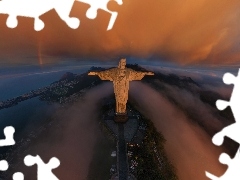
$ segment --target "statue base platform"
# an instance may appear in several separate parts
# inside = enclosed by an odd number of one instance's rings
[[[128,120],[128,116],[127,113],[115,113],[114,120],[115,122],[120,123],[124,123]]]

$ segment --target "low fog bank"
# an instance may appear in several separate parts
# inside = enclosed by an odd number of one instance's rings
[[[219,111],[216,106],[216,102],[218,99],[229,100],[231,96],[233,86],[226,85],[222,83],[219,83],[220,78],[216,81],[206,80],[208,75],[198,75],[198,78],[191,76],[188,71],[188,76],[181,75],[177,73],[164,74],[161,72],[157,72],[154,79],[149,78],[145,78],[143,81],[147,82],[152,87],[158,91],[164,97],[176,107],[185,114],[188,119],[193,122],[199,126],[211,137],[218,132],[223,128],[235,122],[230,106],[225,109],[227,110]],[[235,153],[238,148],[238,144],[228,138],[224,142],[224,146],[228,154],[233,157]],[[200,79],[203,78],[201,81],[196,81],[196,79]],[[192,72],[191,74],[195,75],[197,74]],[[211,79],[217,79],[216,77]],[[213,82],[212,84],[209,82]]]
[[[159,132],[162,133],[167,141],[165,147],[168,157],[177,170],[177,174],[180,180],[194,179],[199,180],[208,179],[205,175],[205,171],[208,171],[220,177],[227,168],[219,163],[218,158],[223,150],[221,147],[216,147],[212,144],[210,135],[196,123],[189,119],[184,112],[168,100],[164,94],[161,94],[147,85],[140,82],[132,82],[130,85],[130,101],[137,105],[137,109],[147,117],[151,119]],[[194,106],[201,114],[201,119],[206,121],[211,126],[216,126],[218,129],[221,125],[208,111],[208,107],[206,107],[188,93],[182,94],[177,94],[177,91],[172,93],[175,97],[182,101],[183,104],[187,104],[190,106]]]
[[[201,87],[207,90],[210,90],[220,94],[220,95],[226,99],[228,99],[231,95],[232,90],[233,86],[224,84],[222,79],[225,73],[229,72],[237,76],[238,72],[238,67],[230,67],[226,69],[219,68],[215,68],[193,67],[181,67],[175,66],[171,67],[165,66],[167,67],[161,66],[153,66],[149,65],[144,67],[151,71],[153,71],[166,75],[174,74],[178,76],[179,77],[190,77],[192,80],[201,85]]]
[[[209,104],[202,101],[200,96],[196,93],[194,94],[188,90],[179,88],[175,86],[171,86],[166,84],[162,84],[163,87],[164,85],[165,91],[161,94],[170,97],[178,107],[179,108],[183,111],[184,111],[187,116],[199,125],[211,136],[212,136],[218,131],[224,127],[224,124],[228,123],[224,118],[220,116],[218,110],[214,107]]]
[[[23,163],[23,159],[27,154],[38,155],[47,163],[49,159],[55,156],[60,160],[61,164],[57,169],[53,170],[54,174],[60,179],[65,180],[69,179],[74,180],[85,180],[87,177],[91,160],[95,149],[94,149],[97,139],[103,136],[98,125],[99,109],[100,109],[99,102],[102,98],[109,96],[113,93],[113,88],[111,83],[104,83],[88,91],[82,99],[69,107],[60,109],[52,117],[52,124],[50,128],[46,130],[30,144],[29,148],[23,152],[19,152],[17,159],[15,159],[14,165],[17,169],[10,169],[9,178],[13,172],[19,171],[25,173],[25,178],[33,180],[36,179],[36,166],[30,167],[26,167]]]
[[[211,139],[211,135],[207,132],[218,132],[224,125],[223,120],[218,118],[215,114],[216,109],[206,103],[202,102],[197,96],[186,89],[164,83],[160,84],[164,89],[157,91],[142,82],[131,82],[130,86],[129,101],[137,105],[137,108],[143,115],[152,120],[158,131],[163,134],[166,140],[165,149],[169,159],[177,169],[177,174],[180,180],[186,180],[190,179],[201,180],[208,179],[205,175],[206,170],[218,176],[222,175],[226,171],[226,166],[221,165],[218,160],[219,155],[225,150],[221,147],[217,147],[212,144]],[[53,115],[50,128],[45,130],[39,137],[30,144],[29,148],[20,153],[15,157],[14,162],[15,168],[10,168],[8,172],[10,177],[13,172],[19,171],[24,173],[26,179],[36,180],[36,166],[32,167],[26,167],[23,163],[23,158],[28,154],[35,155],[39,154],[46,164],[52,156],[60,159],[62,165],[53,171],[59,179],[86,180],[89,170],[89,166],[91,162],[96,142],[99,138],[103,136],[98,125],[98,120],[100,109],[99,101],[103,98],[113,94],[113,86],[111,82],[106,82],[88,91],[84,98],[69,107],[60,109]],[[174,102],[169,99],[168,96],[175,100]],[[192,116],[188,116],[189,112]]]

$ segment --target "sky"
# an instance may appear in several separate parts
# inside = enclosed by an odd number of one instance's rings
[[[41,32],[36,32],[33,27],[33,19],[20,17],[18,19],[19,23],[17,28],[13,29],[9,29],[6,24],[7,15],[0,15],[0,63],[36,63],[41,64],[58,61],[64,57],[75,58],[85,61],[92,59],[107,61],[111,61],[123,56],[140,58],[151,61],[152,60],[171,61],[182,65],[197,64],[204,65],[212,64],[216,65],[229,64],[239,64],[240,40],[240,0],[210,0],[147,0],[123,0],[123,5],[120,6],[112,0],[108,5],[109,9],[118,11],[118,15],[117,19],[112,30],[106,31],[110,16],[107,12],[99,10],[97,18],[94,20],[87,19],[85,14],[89,6],[80,2],[75,2],[70,15],[81,20],[80,28],[74,30],[68,27],[58,16],[56,12],[52,10],[40,17],[45,23],[45,27]]]

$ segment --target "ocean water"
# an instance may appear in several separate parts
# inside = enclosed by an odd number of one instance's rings
[[[0,101],[2,101],[16,97],[29,92],[29,91],[44,87],[49,85],[54,82],[58,80],[67,72],[71,72],[76,74],[80,74],[85,72],[92,66],[88,65],[82,65],[80,66],[66,66],[62,67],[56,66],[57,67],[36,68],[30,67],[22,69],[13,67],[15,68],[4,69],[4,71],[0,71]],[[31,99],[21,102],[17,105],[9,108],[0,110],[0,139],[4,139],[3,129],[7,126],[14,126],[15,130],[14,138],[16,141],[27,135],[34,129],[41,126],[41,124],[51,118],[51,117],[56,111],[60,106],[57,104],[49,104],[45,102],[39,100],[39,96]],[[8,149],[6,148],[1,148],[0,154]]]
[[[43,69],[32,72],[31,69],[27,71],[19,73],[13,72],[11,73],[13,74],[7,74],[1,75],[1,72],[0,75],[0,101],[2,101],[21,95],[30,91],[33,90],[47,86],[54,82],[58,80],[67,72],[71,72],[76,74],[80,74],[86,72],[92,66],[88,65],[84,65],[86,66],[72,67],[73,68],[68,67],[60,69],[59,68],[51,69]]]

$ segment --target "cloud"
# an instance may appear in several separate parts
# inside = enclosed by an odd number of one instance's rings
[[[113,88],[111,83],[105,83],[88,91],[81,101],[80,100],[74,104],[72,106],[57,110],[52,117],[50,128],[46,129],[37,139],[33,140],[28,148],[23,150],[24,152],[19,151],[16,156],[10,156],[14,160],[12,166],[16,169],[10,169],[7,173],[11,176],[16,170],[24,173],[26,179],[35,179],[36,175],[36,167],[26,167],[23,163],[23,159],[27,154],[35,155],[39,154],[46,164],[52,157],[56,157],[60,160],[61,164],[57,169],[53,170],[54,174],[60,179],[82,180],[86,179],[89,171],[89,166],[92,160],[93,153],[96,151],[95,146],[96,141],[103,136],[99,128],[98,122],[99,120],[99,100],[112,94]],[[31,127],[37,129],[39,127]]]
[[[206,131],[211,135],[213,135],[214,134],[216,130],[222,129],[224,125],[219,120],[216,116],[216,113],[217,109],[201,101],[200,97],[199,96],[195,94],[195,95],[188,91],[180,88],[163,84],[163,85],[166,89],[168,96],[175,100],[175,101],[178,105],[184,109],[185,113],[191,114],[191,118],[192,117],[196,118],[193,120],[198,122],[197,123],[202,125],[204,126]]]
[[[219,1],[215,0],[210,1],[202,0],[198,0],[194,1],[190,0],[177,0],[173,1],[161,0],[137,1],[139,0],[123,0],[123,6],[117,6],[114,2],[109,3],[109,8],[118,11],[119,15],[112,30],[106,31],[110,16],[108,13],[100,10],[96,19],[92,20],[87,19],[85,14],[89,6],[79,2],[75,2],[71,15],[77,17],[81,20],[81,26],[76,30],[70,29],[57,15],[55,11],[51,11],[41,17],[44,21],[46,25],[44,30],[40,32],[35,32],[33,28],[33,19],[19,17],[19,26],[15,29],[8,29],[5,24],[6,15],[0,15],[0,27],[1,31],[0,38],[0,51],[2,61],[29,62],[35,62],[58,61],[54,58],[50,59],[39,58],[40,54],[51,56],[91,58],[106,60],[111,60],[121,56],[129,56],[170,60],[183,64],[194,63],[210,63],[214,64],[223,63],[234,63],[239,62],[239,53],[240,47],[238,43],[240,40],[239,32],[240,28],[240,12],[239,14],[240,2],[237,0],[230,1],[226,0]],[[34,58],[25,58],[27,57],[36,57]]]
[[[189,119],[183,111],[176,106],[169,102],[165,97],[148,86],[142,83],[138,82],[132,82],[130,88],[130,92],[131,100],[137,102],[137,107],[144,115],[152,120],[155,126],[160,133],[162,133],[166,140],[165,149],[168,157],[173,164],[177,170],[177,174],[180,180],[193,179],[199,180],[208,179],[205,175],[205,171],[208,171],[219,176],[223,174],[226,170],[226,166],[221,165],[218,160],[219,155],[224,151],[221,147],[217,147],[212,144],[211,138],[198,124],[193,122],[193,120]],[[203,108],[203,106],[198,106],[197,108],[205,111],[202,115],[202,119],[208,118],[209,114],[206,109]],[[188,96],[185,102],[186,103],[190,102],[190,106],[193,102],[194,98]],[[194,107],[195,107],[200,103],[197,101]],[[219,128],[217,124],[214,128]],[[214,124],[209,123],[210,127]],[[179,97],[183,94],[179,93]],[[148,94],[148,96],[144,96],[144,94]]]

